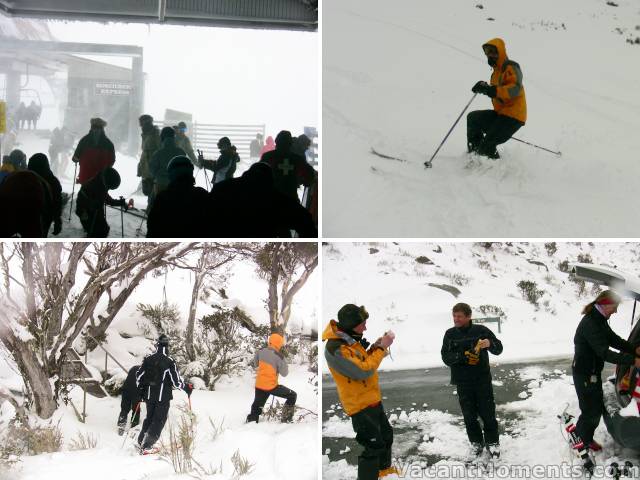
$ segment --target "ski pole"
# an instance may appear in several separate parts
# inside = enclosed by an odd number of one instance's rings
[[[124,238],[124,223],[123,216],[124,212],[123,207],[124,206],[120,205],[121,219],[121,238]]]
[[[77,171],[78,163],[74,162],[75,163],[73,179],[72,180],[72,193],[70,205],[69,219],[69,223],[71,221],[73,202],[73,201],[75,190],[76,175]]]
[[[474,93],[471,99],[466,105],[463,110],[457,118],[453,125],[448,132],[432,156],[428,161],[424,162],[425,168],[432,168],[432,162],[439,151],[459,121],[477,95],[477,93]]]
[[[510,138],[514,140],[531,146],[548,152],[554,154],[558,156],[562,156],[560,151],[554,151],[540,146],[520,139],[513,137]]]

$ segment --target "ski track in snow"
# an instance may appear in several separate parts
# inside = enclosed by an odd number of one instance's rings
[[[632,140],[640,127],[640,118],[636,114],[640,97],[631,80],[639,73],[632,57],[637,51],[611,32],[613,26],[634,20],[618,20],[611,14],[627,15],[629,4],[613,9],[596,3],[571,1],[560,9],[548,0],[534,7],[515,6],[503,0],[484,2],[484,11],[465,4],[407,2],[406,9],[397,9],[384,2],[364,3],[358,0],[328,5],[323,17],[333,36],[324,38],[323,106],[325,159],[324,231],[327,237],[496,237],[586,237],[633,236],[640,217],[631,200],[635,190],[632,180],[640,173]],[[496,34],[505,38],[508,54],[522,65],[529,110],[528,123],[515,136],[564,153],[561,157],[512,141],[498,148],[503,158],[497,161],[483,160],[477,168],[465,169],[467,154],[458,154],[465,146],[465,120],[464,116],[428,170],[421,166],[431,155],[464,105],[470,83],[489,76],[479,45]],[[620,56],[611,75],[601,76],[601,66],[609,64],[612,47]],[[408,159],[409,163],[402,164],[371,156],[370,147],[386,154]],[[469,110],[491,108],[486,98],[479,96]],[[544,22],[566,22],[567,30],[544,29]],[[496,16],[495,22],[486,22],[486,16]]]

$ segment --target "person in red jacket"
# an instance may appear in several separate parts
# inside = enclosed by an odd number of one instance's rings
[[[77,181],[83,185],[93,178],[107,167],[111,167],[115,162],[115,151],[113,143],[107,138],[104,129],[107,124],[107,122],[100,118],[93,118],[89,121],[91,127],[89,133],[80,140],[73,155],[72,161],[80,165],[79,173]]]

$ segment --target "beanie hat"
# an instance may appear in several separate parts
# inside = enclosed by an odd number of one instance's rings
[[[282,335],[276,333],[272,333],[269,338],[268,342],[269,346],[273,346],[276,350],[280,350],[284,344],[285,343],[284,338]]]
[[[161,140],[163,141],[167,138],[175,138],[175,132],[174,128],[170,127],[164,127],[161,132],[160,135]]]
[[[91,119],[90,120],[90,124],[91,128],[102,128],[106,127],[107,123],[106,121],[100,118],[93,118]]]
[[[183,155],[175,157],[171,159],[167,167],[168,177],[169,175],[170,183],[181,177],[193,177],[193,173],[194,167],[189,158]]]
[[[349,331],[368,319],[369,315],[364,306],[359,307],[353,304],[345,304],[338,312],[338,327],[344,331]]]

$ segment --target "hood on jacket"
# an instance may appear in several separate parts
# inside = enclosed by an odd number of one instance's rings
[[[283,346],[285,342],[283,336],[279,334],[275,333],[274,333],[269,336],[268,344],[269,346],[274,348],[279,351]]]
[[[495,38],[486,42],[483,46],[487,45],[491,45],[497,48],[498,54],[498,59],[497,64],[495,68],[500,69],[505,61],[508,57],[507,56],[506,49],[504,41],[500,38]]]

